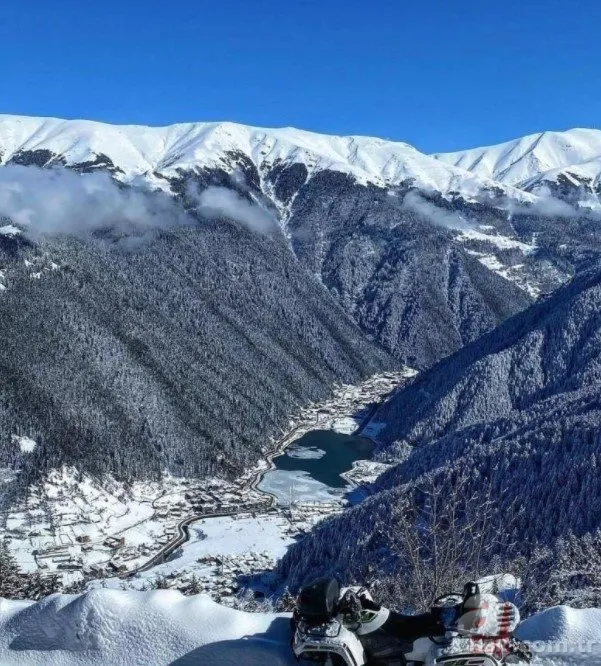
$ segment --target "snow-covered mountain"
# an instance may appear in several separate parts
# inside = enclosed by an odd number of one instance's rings
[[[350,174],[360,183],[388,187],[409,181],[419,188],[443,193],[460,192],[469,198],[484,190],[499,189],[497,185],[488,177],[436,160],[405,143],[360,136],[329,136],[291,128],[265,129],[227,122],[177,124],[165,127],[119,126],[89,121],[0,115],[0,164],[36,163],[42,167],[53,163],[92,168],[113,168],[121,180],[129,181],[143,176],[158,185],[164,184],[160,177],[176,175],[179,170],[223,168],[230,171],[236,157],[243,155],[250,159],[262,175],[276,165],[305,164],[309,175],[326,170]],[[523,199],[524,195],[510,187],[502,186],[503,191],[510,196]]]
[[[529,229],[507,224],[507,201],[519,210],[537,201],[535,196],[434,159],[408,145],[375,138],[327,136],[289,128],[262,129],[229,123],[191,123],[165,127],[117,126],[94,122],[0,115],[0,165],[63,166],[82,173],[107,172],[122,183],[142,183],[184,197],[191,181],[201,191],[211,186],[231,188],[276,214],[300,263],[314,273],[367,331],[406,361],[419,365],[433,361],[486,330],[565,279],[566,269],[536,255],[537,246]],[[445,314],[444,328],[450,331],[443,343],[406,340],[415,326],[406,320],[399,340],[398,314],[406,309],[403,303],[417,288],[423,292],[424,305],[432,311],[429,294],[441,295],[436,310]],[[423,266],[424,252],[437,252],[435,284],[428,288],[411,268],[408,279],[395,270],[382,270],[384,263],[407,271],[408,265]],[[421,295],[409,314],[419,328],[434,329],[417,321],[422,310]],[[348,268],[358,251],[365,266]],[[422,249],[415,246],[424,244],[429,235],[438,238]],[[474,298],[476,302],[462,313],[458,310]],[[385,281],[393,291],[392,296],[380,287]],[[495,287],[486,287],[492,273]],[[8,278],[0,273],[2,287]],[[15,229],[6,223],[1,229]],[[450,286],[446,275],[453,274]],[[457,301],[454,293],[464,293]]]
[[[191,182],[200,192],[211,186],[226,187],[269,210],[280,222],[292,250],[303,266],[318,278],[365,332],[410,366],[423,367],[472,340],[541,295],[547,294],[597,256],[601,241],[582,212],[560,200],[560,215],[548,201],[548,190],[535,187],[534,180],[551,177],[552,172],[578,160],[582,184],[586,171],[592,184],[601,145],[601,132],[574,129],[562,145],[561,134],[539,135],[510,144],[453,155],[427,156],[407,144],[368,137],[328,136],[290,128],[264,129],[231,123],[188,123],[165,127],[117,126],[92,121],[0,115],[0,166],[63,166],[82,173],[107,172],[123,183],[145,182],[185,200]],[[1,226],[0,239],[14,232],[10,214],[0,210],[9,219]],[[5,289],[10,271],[1,266],[0,289]],[[434,339],[424,342],[423,330],[431,331]],[[558,188],[566,180],[555,173]],[[506,173],[512,163],[516,174]],[[531,161],[539,167],[525,168]]]
[[[408,145],[373,138],[326,136],[293,129],[260,129],[229,123],[197,123],[158,128],[0,115],[0,176],[0,328],[3,333],[3,367],[15,369],[0,386],[11,409],[0,411],[5,433],[28,431],[35,440],[49,439],[31,455],[31,470],[40,469],[37,458],[97,467],[95,471],[130,470],[134,477],[159,470],[222,464],[212,453],[232,444],[232,460],[245,467],[258,454],[257,447],[239,436],[277,426],[293,402],[319,399],[336,381],[354,381],[399,361],[420,370],[461,348],[554,289],[600,256],[601,234],[597,224],[576,215],[572,221],[539,212],[534,195],[423,154]],[[126,184],[141,180],[174,194],[168,206],[189,212],[188,191],[226,190],[226,201],[261,207],[277,217],[285,234],[258,234],[238,223],[230,205],[215,219],[194,208],[192,223],[138,245],[131,256],[119,251],[132,226],[119,226],[125,211],[118,193],[131,191],[93,173],[106,172]],[[22,201],[19,218],[71,216],[62,234],[19,235],[15,205]],[[100,415],[97,387],[86,364],[99,369],[108,388],[117,385],[99,351],[107,346],[111,364],[117,356],[123,392],[105,391],[107,413]],[[120,421],[109,415],[119,395],[161,395],[161,410],[151,403]],[[77,399],[76,439],[87,454],[76,462],[63,445]],[[108,185],[112,206],[90,233],[71,238],[108,198],[97,194]],[[136,445],[126,446],[118,464],[104,454],[138,438],[149,427],[143,441],[155,443],[140,463]],[[48,349],[59,350],[57,339],[88,359],[74,354],[40,374],[38,364],[47,362]],[[175,387],[190,389],[191,413],[181,414],[173,409]],[[241,381],[225,369],[242,357],[250,364]],[[247,400],[241,408],[236,390],[222,392],[224,374],[235,382]],[[256,370],[262,353],[275,362],[260,377]],[[51,410],[39,406],[59,395],[65,400]],[[207,371],[203,397],[210,409],[194,394]],[[28,377],[34,377],[39,400],[32,399]],[[262,416],[253,396],[259,396],[269,418]],[[221,340],[219,359],[214,352],[215,340]],[[66,417],[54,420],[64,406]],[[23,168],[57,166],[57,170]],[[163,203],[155,216],[163,220]],[[114,293],[124,299],[119,308]]]
[[[445,164],[467,170],[481,177],[493,179],[500,183],[535,192],[545,185],[556,191],[556,186],[569,185],[590,193],[599,193],[601,186],[601,130],[577,128],[561,132],[541,132],[496,145],[448,153],[438,153],[433,156]]]
[[[185,198],[190,181],[201,191],[213,185],[229,188],[272,211],[285,231],[293,251],[304,267],[317,277],[360,326],[388,350],[415,367],[427,365],[477,337],[542,294],[551,292],[598,252],[596,233],[578,220],[566,222],[566,209],[559,218],[540,206],[541,197],[513,186],[521,177],[502,183],[500,167],[481,174],[470,160],[426,155],[408,145],[375,138],[327,136],[290,128],[262,129],[231,123],[189,123],[164,127],[118,126],[89,121],[0,115],[0,165],[64,166],[83,173],[105,171],[124,183],[142,182]],[[593,139],[588,153],[581,147],[567,152],[583,158],[597,153]],[[5,289],[11,270],[1,266],[0,289]],[[587,129],[574,145],[587,144]],[[564,164],[558,159],[545,161],[545,167]],[[16,227],[3,223],[4,236]],[[433,339],[424,341],[423,330],[430,331]],[[591,134],[601,146],[601,137]]]
[[[352,175],[358,183],[389,187],[409,182],[420,189],[445,195],[460,194],[469,200],[493,192],[526,203],[534,203],[542,185],[567,183],[596,193],[601,186],[601,129],[574,129],[562,132],[541,132],[496,145],[448,153],[424,154],[406,143],[388,141],[374,137],[325,135],[292,128],[266,129],[228,122],[205,122],[177,124],[161,127],[114,125],[84,120],[65,120],[0,114],[0,164],[60,164],[88,169],[109,168],[119,180],[128,182],[141,177],[160,187],[166,187],[165,178],[186,171],[203,168],[233,170],[239,157],[246,156],[263,176],[276,165],[304,164],[310,176],[326,169]]]

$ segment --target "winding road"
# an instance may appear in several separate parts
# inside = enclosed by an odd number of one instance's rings
[[[226,511],[207,513],[194,514],[180,521],[176,527],[177,533],[175,537],[165,545],[152,557],[144,564],[121,575],[120,578],[130,578],[165,562],[170,555],[190,539],[189,525],[196,521],[205,519],[231,516],[251,511],[255,513],[266,513],[275,506],[276,497],[267,491],[258,490],[258,486],[266,473],[274,468],[273,458],[281,454],[302,426],[298,425],[277,441],[276,448],[265,456],[269,466],[257,472],[248,483],[245,490],[255,490],[264,494],[268,497],[265,504],[250,508],[236,508]],[[313,427],[319,424],[319,410],[318,412]]]
[[[193,522],[204,519],[222,517],[235,515],[238,511],[236,509],[224,512],[218,512],[203,514],[197,514],[189,517],[181,521],[177,524],[177,535],[172,541],[167,543],[162,549],[143,565],[129,572],[120,577],[125,578],[132,577],[139,573],[144,572],[162,563],[178,548],[190,539],[189,529],[189,525]]]

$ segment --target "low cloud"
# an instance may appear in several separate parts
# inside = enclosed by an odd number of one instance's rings
[[[47,169],[14,165],[0,167],[0,217],[9,219],[31,238],[55,234],[89,235],[93,231],[106,230],[123,233],[130,239],[143,238],[154,230],[174,228],[195,223],[193,219],[172,195],[152,191],[141,181],[122,187],[105,172],[80,174],[63,168]],[[223,217],[235,220],[260,233],[268,233],[277,228],[277,220],[273,214],[258,204],[250,202],[231,189],[212,186],[201,192],[193,183],[188,188],[188,196],[196,205],[196,213],[205,218]]]
[[[521,203],[507,197],[494,202],[493,206],[505,211],[511,215],[534,215],[546,218],[557,218],[576,219],[586,217],[599,218],[599,211],[585,206],[572,205],[555,197],[547,189],[537,190],[537,198],[530,203]],[[473,228],[469,221],[464,218],[458,213],[441,208],[421,196],[417,192],[411,191],[405,197],[401,205],[402,209],[416,214],[438,225],[457,230],[463,230]]]
[[[132,236],[142,236],[154,229],[165,229],[190,223],[190,219],[180,206],[170,196],[136,187],[121,187],[106,173],[81,174],[61,168],[48,169],[11,165],[0,168],[0,217],[9,218],[23,229],[25,234],[32,237],[48,234],[69,234],[84,235],[96,230],[107,229],[119,231]]]
[[[527,204],[520,204],[515,201],[507,198],[502,208],[507,210],[512,214],[518,214],[539,215],[543,217],[577,218],[582,217],[591,212],[590,211],[570,204],[553,196],[548,187],[542,187],[537,190],[535,194],[537,198],[531,203]]]
[[[469,227],[465,220],[457,213],[440,208],[422,197],[414,191],[410,191],[404,198],[401,207],[403,210],[414,213],[438,225],[457,230],[465,229]]]
[[[203,217],[211,219],[222,218],[228,218],[238,222],[257,232],[267,234],[277,229],[277,220],[273,214],[258,204],[250,202],[233,190],[224,187],[212,186],[199,193],[195,186],[191,185],[188,189],[188,195],[197,205],[197,211]]]

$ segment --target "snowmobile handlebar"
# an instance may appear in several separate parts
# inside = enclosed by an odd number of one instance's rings
[[[468,599],[476,595],[480,594],[480,588],[478,584],[473,582],[469,582],[464,585],[463,593],[453,592],[445,593],[435,598],[432,604],[432,608],[438,608],[442,606],[455,606],[464,604]]]
[[[480,594],[480,588],[478,584],[474,582],[468,582],[464,585],[463,594],[463,599],[464,601],[473,596]]]

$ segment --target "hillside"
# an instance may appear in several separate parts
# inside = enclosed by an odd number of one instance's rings
[[[97,177],[107,173],[121,186],[158,190],[187,201],[211,187],[221,188],[214,196],[226,215],[236,213],[231,200],[224,201],[223,188],[259,205],[282,228],[297,258],[310,273],[318,276],[333,296],[365,333],[402,361],[424,368],[484,333],[540,295],[551,292],[599,252],[598,227],[573,208],[557,217],[542,198],[453,166],[423,154],[406,144],[367,137],[334,137],[291,129],[265,129],[227,123],[191,123],[160,128],[109,125],[88,121],[2,116],[0,120],[0,163],[5,167],[0,177],[12,193],[23,187],[21,167],[43,167],[47,174],[64,168],[82,175],[86,196],[101,187]],[[15,207],[14,196],[0,200],[0,214],[14,223],[21,217],[27,226],[30,213]],[[49,195],[59,184],[56,177],[50,185],[28,175],[29,187]],[[52,229],[78,231],[82,223],[53,220]],[[422,339],[423,331],[431,332],[427,340]]]
[[[490,333],[420,375],[406,388],[398,392],[375,414],[374,421],[387,424],[380,433],[381,454],[400,462],[379,478],[369,501],[318,529],[300,548],[292,549],[283,561],[283,571],[296,584],[317,570],[348,572],[360,577],[364,566],[382,572],[391,566],[390,554],[404,496],[429,483],[428,479],[435,478],[443,497],[453,491],[453,479],[465,475],[464,499],[472,508],[494,502],[496,516],[502,518],[513,546],[499,555],[513,558],[519,553],[533,553],[541,544],[552,545],[570,533],[582,538],[601,528],[601,486],[598,475],[601,415],[598,400],[601,356],[601,274],[598,269],[578,277],[550,297],[515,316]],[[585,575],[578,580],[583,587],[598,585]]]
[[[226,123],[200,123],[159,128],[123,127],[83,121],[4,116],[0,117],[0,288],[2,384],[3,461],[39,472],[64,462],[133,479],[163,471],[235,474],[256,459],[265,443],[302,404],[323,398],[336,382],[352,382],[401,362],[422,370],[479,338],[596,261],[601,243],[597,222],[571,207],[570,217],[548,215],[536,197],[426,156],[405,144],[362,137],[330,137],[291,129],[267,130]],[[12,442],[12,435],[28,436],[39,445],[25,457]]]
[[[487,478],[494,479],[495,489],[505,506],[516,501],[522,508],[517,528],[524,537],[549,543],[569,531],[580,536],[601,527],[601,490],[595,470],[598,462],[601,417],[597,397],[601,368],[601,273],[594,271],[575,280],[548,299],[510,320],[493,332],[425,374],[388,404],[379,416],[389,424],[382,434],[385,444],[401,440],[415,447],[411,457],[381,480],[380,488],[396,486],[436,470],[464,468],[478,470],[473,483],[476,488]]]
[[[97,474],[111,472],[122,478],[156,477],[166,469],[176,474],[199,475],[220,473],[237,474],[254,462],[295,411],[308,402],[324,398],[338,381],[353,382],[394,363],[388,356],[370,344],[319,283],[308,279],[279,236],[260,235],[234,223],[207,221],[195,228],[168,231],[135,247],[100,240],[54,237],[33,245],[10,239],[0,246],[7,268],[7,288],[0,296],[0,367],[0,421],[2,460],[23,465],[34,475],[66,462]],[[11,437],[15,434],[25,434],[39,445],[24,457]]]

